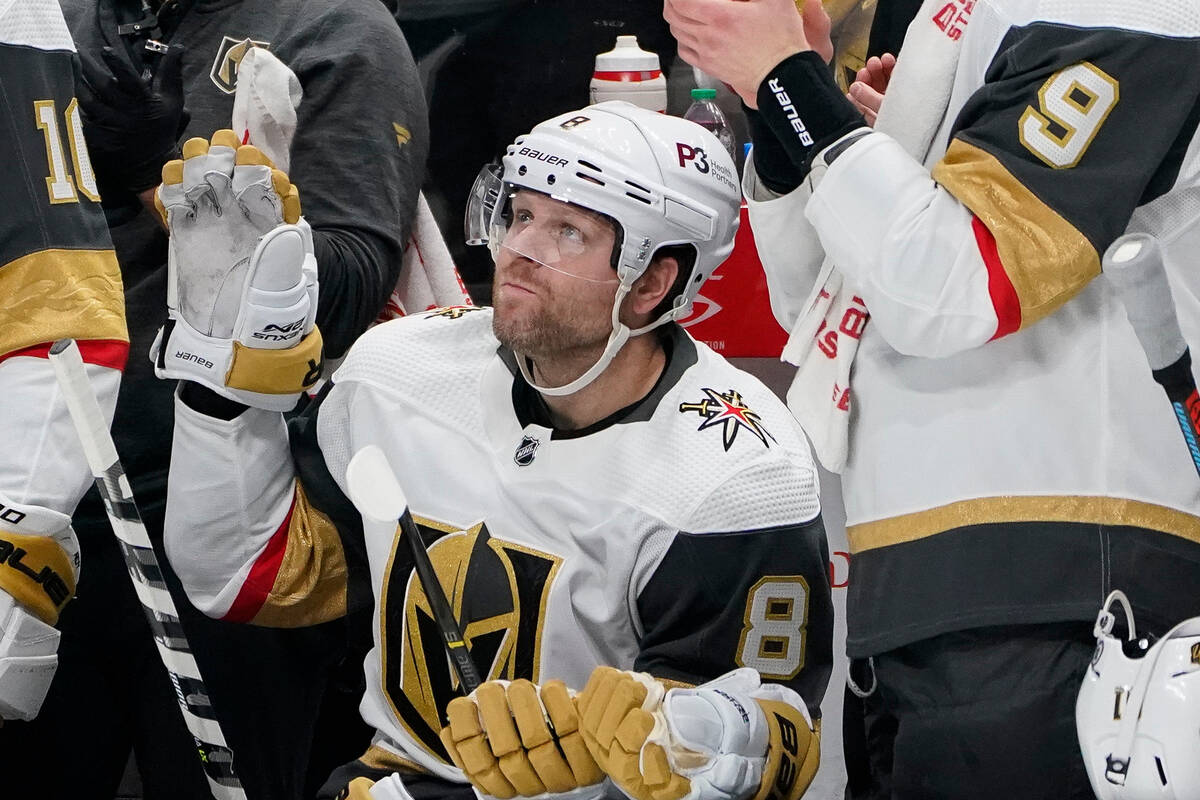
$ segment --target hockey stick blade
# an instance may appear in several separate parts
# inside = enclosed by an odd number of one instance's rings
[[[1169,283],[1166,276],[1161,245],[1155,237],[1142,233],[1125,234],[1111,244],[1103,255],[1102,270],[1122,300],[1128,318],[1148,361],[1153,377],[1167,395],[1196,470],[1200,475],[1200,398],[1192,372],[1190,354],[1179,325]]]
[[[417,576],[443,637],[450,660],[465,694],[469,694],[482,682],[448,600],[438,579],[415,523],[407,506],[407,499],[384,453],[378,446],[369,445],[356,452],[347,466],[346,485],[351,500],[365,517],[380,522],[399,522],[403,538],[407,540]]]
[[[370,445],[356,452],[347,466],[346,481],[350,498],[359,511],[369,518],[378,522],[393,522],[399,519],[407,507],[407,500],[383,452],[378,446]]]
[[[219,800],[246,800],[246,795],[233,770],[233,754],[227,745],[210,703],[208,690],[201,676],[142,521],[106,422],[90,383],[77,345],[72,339],[55,341],[50,350],[49,358],[124,558],[136,593],[148,620],[159,653],[175,691],[184,721],[195,742],[211,792]]]

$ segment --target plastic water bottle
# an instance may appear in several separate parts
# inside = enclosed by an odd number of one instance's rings
[[[596,55],[594,74],[590,86],[590,103],[594,104],[608,100],[623,100],[647,109],[665,113],[667,105],[667,84],[662,72],[657,53],[641,50],[634,35],[617,36],[615,49]]]
[[[721,143],[734,161],[737,162],[736,145],[733,131],[721,110],[715,102],[716,90],[707,88],[698,88],[691,91],[692,103],[683,115],[685,119],[696,123],[713,133]]]

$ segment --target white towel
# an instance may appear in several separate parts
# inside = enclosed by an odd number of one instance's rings
[[[274,55],[264,48],[251,47],[240,62],[232,117],[233,129],[243,141],[252,143],[265,153],[278,167],[287,172],[290,160],[290,148],[297,124],[296,110],[302,98],[302,90],[296,75]],[[379,317],[380,321],[431,308],[454,305],[470,305],[471,301],[424,195],[420,194],[410,236],[404,246],[400,277]]]
[[[382,321],[438,307],[472,305],[472,301],[459,275],[427,201],[422,193],[418,199],[418,208],[413,224],[413,231],[405,245],[400,277],[378,321]]]
[[[811,439],[816,456],[826,469],[840,474],[846,464],[852,396],[851,385],[853,360],[869,316],[861,297],[831,261],[826,259],[802,313],[793,327],[781,358],[799,368],[787,396],[788,405]],[[890,82],[875,127],[896,139],[911,156],[923,162],[943,121],[953,88],[965,19],[974,0],[926,0],[907,31],[904,46]],[[951,20],[958,20],[958,10],[964,9],[963,20],[947,25],[948,8]]]

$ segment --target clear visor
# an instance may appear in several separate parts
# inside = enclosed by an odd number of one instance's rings
[[[505,183],[502,178],[502,167],[490,165],[482,169],[473,186],[466,215],[466,244],[488,244],[495,256],[503,248],[556,272],[593,283],[618,283],[617,277],[601,279],[594,277],[597,256],[608,265],[617,243],[616,229],[604,216],[543,193]]]

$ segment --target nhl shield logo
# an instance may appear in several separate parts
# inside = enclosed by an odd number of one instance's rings
[[[233,95],[236,89],[238,67],[242,59],[251,48],[258,47],[269,49],[270,45],[268,42],[253,40],[249,38],[238,39],[228,36],[224,36],[218,50],[209,76],[212,81],[222,92]]]
[[[519,466],[528,466],[534,459],[536,451],[541,443],[539,439],[526,435],[522,440],[514,454],[514,462]]]

